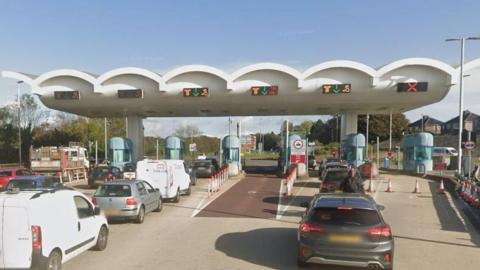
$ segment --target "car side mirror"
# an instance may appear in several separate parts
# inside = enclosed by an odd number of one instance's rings
[[[161,190],[158,188],[153,189],[158,192]]]
[[[94,210],[94,214],[97,216],[101,214],[101,209],[97,206],[95,206]]]
[[[382,205],[378,205],[377,203],[377,206],[378,210],[382,211],[386,208]]]
[[[309,202],[302,202],[300,205],[301,207],[308,208],[310,206]]]

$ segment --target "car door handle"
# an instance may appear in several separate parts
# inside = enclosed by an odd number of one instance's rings
[[[81,226],[80,222],[77,222],[78,231],[80,231],[81,230]]]

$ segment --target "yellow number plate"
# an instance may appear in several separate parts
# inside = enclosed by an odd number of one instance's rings
[[[333,234],[329,236],[329,240],[332,242],[345,243],[356,243],[361,242],[362,238],[360,236],[354,235],[341,235]]]

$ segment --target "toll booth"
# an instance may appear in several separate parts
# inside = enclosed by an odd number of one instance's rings
[[[172,160],[183,160],[184,158],[184,141],[180,138],[176,136],[168,136],[165,140],[165,148],[164,146],[165,159]]]
[[[351,165],[357,167],[365,163],[365,154],[366,140],[364,134],[355,133],[354,134],[350,134],[346,136],[344,140],[342,140],[341,153],[341,158],[346,161]]]
[[[122,171],[127,164],[133,164],[137,161],[133,159],[133,144],[131,139],[118,137],[113,137],[109,140],[108,155],[108,160],[111,166],[119,168]]]
[[[240,140],[237,136],[233,135],[229,135],[224,137],[222,141],[222,164],[227,164],[228,168],[229,175],[234,176],[239,174],[240,170]]]
[[[434,143],[432,134],[423,132],[423,133],[410,134],[404,137],[403,144],[403,170],[406,171],[420,173],[425,173],[433,170],[433,161],[432,157],[433,147],[433,143]]]

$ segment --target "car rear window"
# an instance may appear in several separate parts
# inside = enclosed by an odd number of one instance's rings
[[[344,170],[340,170],[342,171],[327,171],[326,176],[325,174],[324,182],[333,183],[339,183],[343,180],[348,176],[348,171]]]
[[[8,184],[7,189],[18,188],[21,190],[30,189],[35,189],[37,188],[36,183],[36,181],[32,180],[18,180],[12,179],[14,180],[10,180]]]
[[[370,226],[380,224],[381,220],[377,211],[368,209],[348,209],[326,208],[314,208],[310,216],[310,220],[313,222],[324,225],[334,225],[347,226],[351,225],[356,226]]]
[[[0,177],[8,177],[12,176],[12,172],[10,171],[0,171]]]
[[[211,161],[198,161],[194,163],[194,166],[197,167],[210,167],[212,165]]]
[[[94,196],[99,197],[127,197],[131,196],[131,190],[130,185],[101,185],[96,191],[94,195]]]
[[[106,176],[109,172],[109,168],[95,168],[92,174],[93,174],[94,177],[102,177]]]

